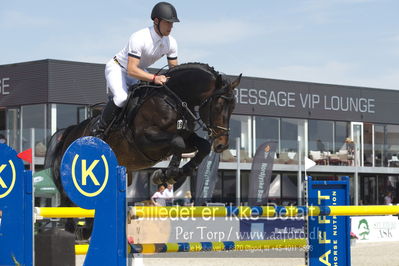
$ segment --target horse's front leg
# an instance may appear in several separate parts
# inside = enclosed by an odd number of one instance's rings
[[[188,176],[192,176],[194,171],[207,155],[210,153],[211,149],[211,144],[207,140],[200,137],[194,133],[187,139],[186,143],[191,146],[195,148],[197,151],[196,155],[187,163],[183,166],[179,173],[179,178],[184,178]]]
[[[168,183],[173,184],[175,183],[175,179],[178,177],[179,173],[179,169],[180,163],[182,156],[183,151],[186,149],[186,145],[184,140],[180,135],[176,135],[170,142],[171,148],[172,158],[166,170],[165,169],[161,169],[154,172],[152,178],[153,182],[156,184]]]
[[[171,181],[178,176],[180,163],[182,156],[181,152],[179,153],[177,153],[173,154],[172,158],[169,164],[167,170],[166,168],[165,174],[168,179],[173,179],[169,181]]]

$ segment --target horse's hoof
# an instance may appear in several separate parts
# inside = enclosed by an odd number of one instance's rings
[[[168,184],[172,184],[172,185],[176,183],[175,179],[171,178],[170,177],[167,181]]]
[[[159,170],[154,171],[151,177],[151,179],[153,183],[153,184],[158,185],[163,184],[165,181],[165,177],[163,172],[162,169],[157,169]]]
[[[168,179],[172,179],[178,177],[179,173],[180,173],[179,168],[175,168],[174,167],[166,169],[165,174]]]

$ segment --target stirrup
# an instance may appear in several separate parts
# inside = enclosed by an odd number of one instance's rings
[[[105,129],[101,127],[101,122],[100,120],[96,122],[94,126],[93,124],[91,131],[91,135],[100,139],[104,140],[105,136]]]
[[[98,132],[93,133],[93,137],[100,138],[98,139],[104,140],[105,139],[105,135],[103,131],[101,132],[98,131]]]

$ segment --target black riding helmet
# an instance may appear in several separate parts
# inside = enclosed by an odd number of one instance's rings
[[[156,17],[157,18],[170,22],[180,22],[180,20],[178,19],[176,10],[173,5],[167,2],[158,2],[160,3],[156,4],[152,10],[151,14],[151,18],[153,21]]]

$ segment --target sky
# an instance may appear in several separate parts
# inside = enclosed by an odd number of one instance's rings
[[[178,42],[179,50],[179,63],[192,62],[207,63],[222,73],[255,77],[369,87],[391,89],[399,89],[399,1],[395,0],[204,0],[170,0],[177,10],[180,23],[175,23],[172,34]],[[96,63],[105,63],[126,45],[128,38],[133,32],[152,25],[150,15],[152,8],[158,1],[146,0],[18,0],[10,1],[2,0],[0,12],[0,65],[44,59],[55,59]],[[161,59],[153,67],[163,67],[166,63],[166,59]]]

